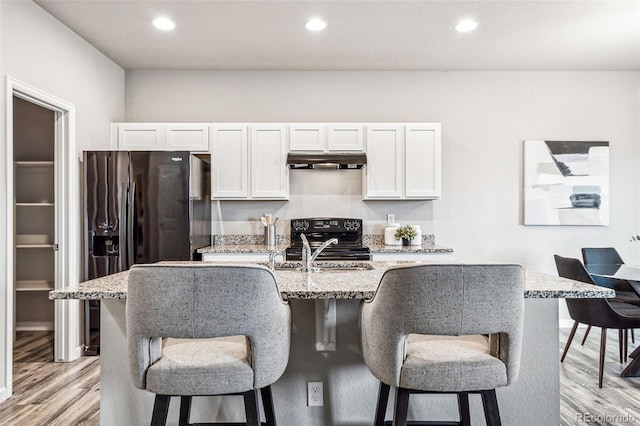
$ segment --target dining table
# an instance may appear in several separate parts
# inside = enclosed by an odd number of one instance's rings
[[[624,281],[626,281],[633,290],[640,298],[640,265],[614,264],[586,264],[586,268],[591,276],[602,277]],[[640,345],[628,356],[632,359],[620,374],[622,377],[640,377]]]

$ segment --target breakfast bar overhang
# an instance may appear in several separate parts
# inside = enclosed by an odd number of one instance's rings
[[[369,425],[373,422],[379,381],[368,371],[362,359],[358,324],[360,301],[373,296],[382,275],[388,267],[408,262],[367,262],[371,269],[343,271],[335,270],[306,274],[287,268],[277,269],[274,273],[281,295],[291,303],[292,323],[290,360],[285,373],[272,387],[277,419],[281,425]],[[547,425],[560,424],[558,325],[558,298],[604,298],[616,295],[612,290],[527,270],[525,274],[525,303],[524,336],[520,374],[514,385],[497,391],[503,423],[509,425]],[[75,287],[50,292],[51,299],[101,300],[101,346],[100,425],[144,425],[150,423],[154,394],[133,388],[129,375],[125,315],[128,271],[79,284]],[[191,422],[223,421],[228,422],[244,422],[242,399],[233,397],[194,397]],[[455,395],[422,395],[411,400],[408,418],[423,417],[441,420],[457,420],[458,410]],[[318,300],[335,301],[335,350],[318,352],[316,334],[316,304]],[[308,407],[306,397],[307,381],[324,381],[324,407]],[[480,399],[472,396],[470,400],[473,424],[484,424]],[[179,404],[174,403],[169,414],[169,424],[177,424]]]

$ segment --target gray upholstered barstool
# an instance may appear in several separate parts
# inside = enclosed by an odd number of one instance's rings
[[[248,425],[259,425],[258,389],[261,391],[267,425],[275,425],[270,386],[282,375],[288,362],[290,343],[290,308],[280,297],[272,272],[266,268],[257,266],[181,265],[154,265],[134,265],[129,273],[126,319],[131,373],[134,385],[156,394],[151,425],[165,425],[171,396],[181,396],[180,425],[187,425],[192,396],[229,395],[243,395]]]
[[[374,298],[363,303],[361,310],[361,336],[364,360],[370,370],[380,381],[380,390],[374,425],[383,425],[390,386],[396,387],[396,394],[393,425],[406,425],[409,393],[457,393],[461,420],[458,424],[470,425],[468,393],[481,393],[487,425],[501,425],[495,390],[513,383],[518,376],[521,348],[523,317],[523,273],[520,265],[482,265],[460,264],[434,265],[423,264],[390,268],[383,276]]]

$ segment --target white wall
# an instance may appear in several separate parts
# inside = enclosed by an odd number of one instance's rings
[[[379,202],[360,200],[360,178],[357,172],[332,171],[326,172],[293,171],[291,178],[291,197],[289,202],[222,202],[214,204],[214,210],[222,220],[215,231],[259,233],[258,216],[270,211],[285,219],[309,215],[350,215],[363,217],[369,224],[368,232],[380,232],[387,213],[395,213],[398,221],[421,224],[424,232],[435,232],[437,244],[453,247],[457,259],[487,259],[519,262],[532,269],[556,274],[552,254],[579,257],[582,246],[616,246],[628,263],[640,263],[640,244],[629,243],[630,234],[640,232],[640,149],[639,108],[640,72],[249,72],[132,70],[126,74],[126,121],[283,122],[330,121],[433,121],[442,123],[443,153],[443,197],[437,201]],[[584,140],[608,140],[611,147],[611,225],[603,227],[546,227],[521,225],[522,173],[522,141],[527,139]]]
[[[109,122],[124,120],[124,70],[106,57],[31,1],[4,1],[0,2],[0,73],[2,80],[0,92],[2,99],[0,145],[0,188],[0,207],[3,211],[0,215],[0,241],[6,241],[7,224],[4,214],[7,203],[12,201],[6,199],[6,178],[5,171],[7,142],[5,108],[6,76],[11,77],[74,105],[77,113],[76,142],[78,152],[82,149],[109,149]],[[13,337],[5,335],[6,304],[6,282],[2,278],[0,286],[0,366],[6,365],[7,341]],[[0,371],[0,390],[6,385],[3,366]],[[0,276],[5,277],[7,265],[0,263]],[[0,262],[5,260],[4,245],[0,245]]]

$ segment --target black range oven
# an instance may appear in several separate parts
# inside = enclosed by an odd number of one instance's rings
[[[308,241],[313,252],[324,242],[332,238],[337,238],[339,243],[330,245],[319,254],[316,260],[371,260],[370,249],[362,244],[362,220],[349,218],[302,218],[291,220],[291,244],[286,250],[286,260],[301,260],[303,244],[300,235],[304,234]]]

